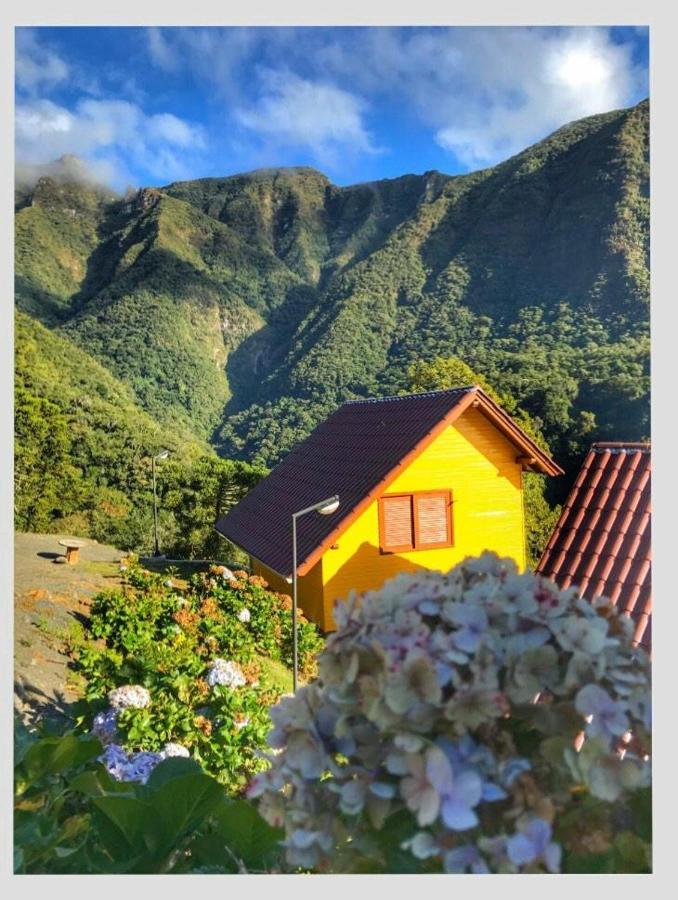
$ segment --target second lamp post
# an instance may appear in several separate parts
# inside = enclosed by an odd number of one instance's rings
[[[153,493],[154,527],[154,535],[155,547],[154,556],[159,558],[160,554],[158,536],[158,520],[157,499],[155,466],[156,460],[163,460],[167,458],[169,454],[169,450],[162,450],[157,455],[152,457],[152,471]]]

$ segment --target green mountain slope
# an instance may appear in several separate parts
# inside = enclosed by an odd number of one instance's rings
[[[227,456],[272,464],[342,399],[407,390],[407,367],[416,360],[452,356],[462,359],[531,414],[561,463],[573,469],[591,439],[643,437],[649,433],[649,109],[647,103],[574,122],[499,166],[456,178],[435,172],[340,188],[311,168],[264,170],[243,175],[182,182],[97,205],[74,185],[66,202],[47,180],[21,198],[16,233],[25,232],[22,252],[17,238],[17,302],[91,353],[131,390],[133,399],[167,428],[189,428]],[[78,263],[58,261],[64,247]]]
[[[365,257],[327,275],[319,301],[293,334],[285,360],[264,379],[255,406],[229,417],[221,434],[224,453],[258,454],[269,463],[290,445],[282,425],[301,412],[314,421],[345,397],[404,389],[407,364],[418,359],[452,355],[461,357],[500,388],[512,393],[542,424],[555,452],[569,458],[594,437],[647,434],[649,334],[647,103],[635,108],[578,122],[500,166],[473,175],[446,179],[434,174],[420,178],[420,198],[414,210]],[[283,442],[275,452],[261,446],[270,426]],[[297,401],[291,415],[289,397]]]
[[[105,218],[108,205],[116,199],[111,191],[78,182],[65,182],[61,179],[43,177],[30,189],[26,188],[17,190],[15,224],[15,254],[16,268],[15,295],[18,308],[49,324],[55,324],[68,316],[88,274],[88,263],[101,240],[100,229]]]
[[[166,447],[180,464],[187,465],[209,452],[188,433],[179,429],[167,431],[134,404],[133,393],[79,347],[19,311],[15,317],[15,513],[18,530],[67,531],[117,541],[119,546],[136,546],[150,531],[150,455]]]

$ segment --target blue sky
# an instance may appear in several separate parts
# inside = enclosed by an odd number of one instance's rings
[[[648,30],[636,27],[484,27],[368,28],[338,27],[188,28],[95,27],[21,28],[16,29],[16,166],[37,168],[69,152],[83,158],[96,176],[116,187],[163,184],[179,179],[227,175],[265,166],[310,165],[323,170],[335,183],[344,184],[436,169],[452,174],[494,165],[576,118],[634,104],[648,95]]]

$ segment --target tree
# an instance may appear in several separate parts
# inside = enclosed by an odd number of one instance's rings
[[[408,367],[409,391],[415,393],[474,385],[479,385],[488,396],[511,414],[520,426],[546,453],[550,451],[538,427],[530,415],[519,407],[517,401],[509,393],[496,391],[489,382],[458,357],[438,357],[430,361],[419,360]],[[560,506],[551,507],[545,497],[545,477],[536,473],[524,473],[523,477],[527,559],[529,567],[536,566],[560,514]]]

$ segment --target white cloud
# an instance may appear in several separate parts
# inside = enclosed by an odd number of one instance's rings
[[[152,59],[166,69],[172,61],[213,87],[213,98],[227,108],[236,102],[239,121],[266,139],[271,152],[277,147],[304,146],[336,158],[338,147],[352,146],[357,153],[375,149],[368,131],[369,111],[386,102],[397,116],[402,112],[430,131],[431,138],[469,167],[490,165],[520,150],[571,120],[635,103],[647,90],[647,72],[633,63],[631,45],[615,43],[608,27],[480,27],[387,28],[176,28],[148,35]],[[255,64],[268,74],[261,80],[251,78]],[[285,74],[279,71],[281,58],[285,60]]]
[[[57,54],[40,43],[32,30],[25,28],[17,28],[16,35],[15,74],[17,86],[28,92],[32,92],[38,89],[49,89],[65,81],[69,74],[69,67]]]
[[[150,27],[147,31],[149,52],[153,63],[165,72],[174,72],[180,67],[180,61],[175,54],[159,28],[155,27]]]
[[[77,182],[86,184],[109,185],[120,179],[121,173],[112,161],[106,160],[84,161],[78,157],[66,155],[53,162],[36,164],[17,162],[15,169],[15,181],[18,186],[32,187],[40,177],[47,176],[57,181]]]
[[[127,171],[142,168],[164,179],[176,179],[191,174],[185,152],[205,147],[203,131],[171,114],[146,115],[138,105],[122,100],[81,100],[72,111],[47,99],[17,103],[15,125],[17,159],[20,164],[45,164],[65,154],[74,154],[99,163],[107,163],[115,173],[114,180],[119,183],[130,180]]]
[[[257,102],[251,107],[238,109],[237,117],[243,125],[265,137],[275,139],[279,145],[309,149],[319,161],[332,165],[340,153],[378,153],[363,123],[364,102],[354,95],[330,83],[307,80],[289,72],[267,70],[262,74],[263,90]]]
[[[400,100],[434,131],[436,141],[470,167],[493,164],[519,151],[569,121],[635,103],[646,88],[646,73],[634,65],[630,46],[614,43],[607,28],[484,28],[396,29],[366,29],[349,44],[333,42],[317,51],[324,67],[339,76],[350,78],[356,89]]]

